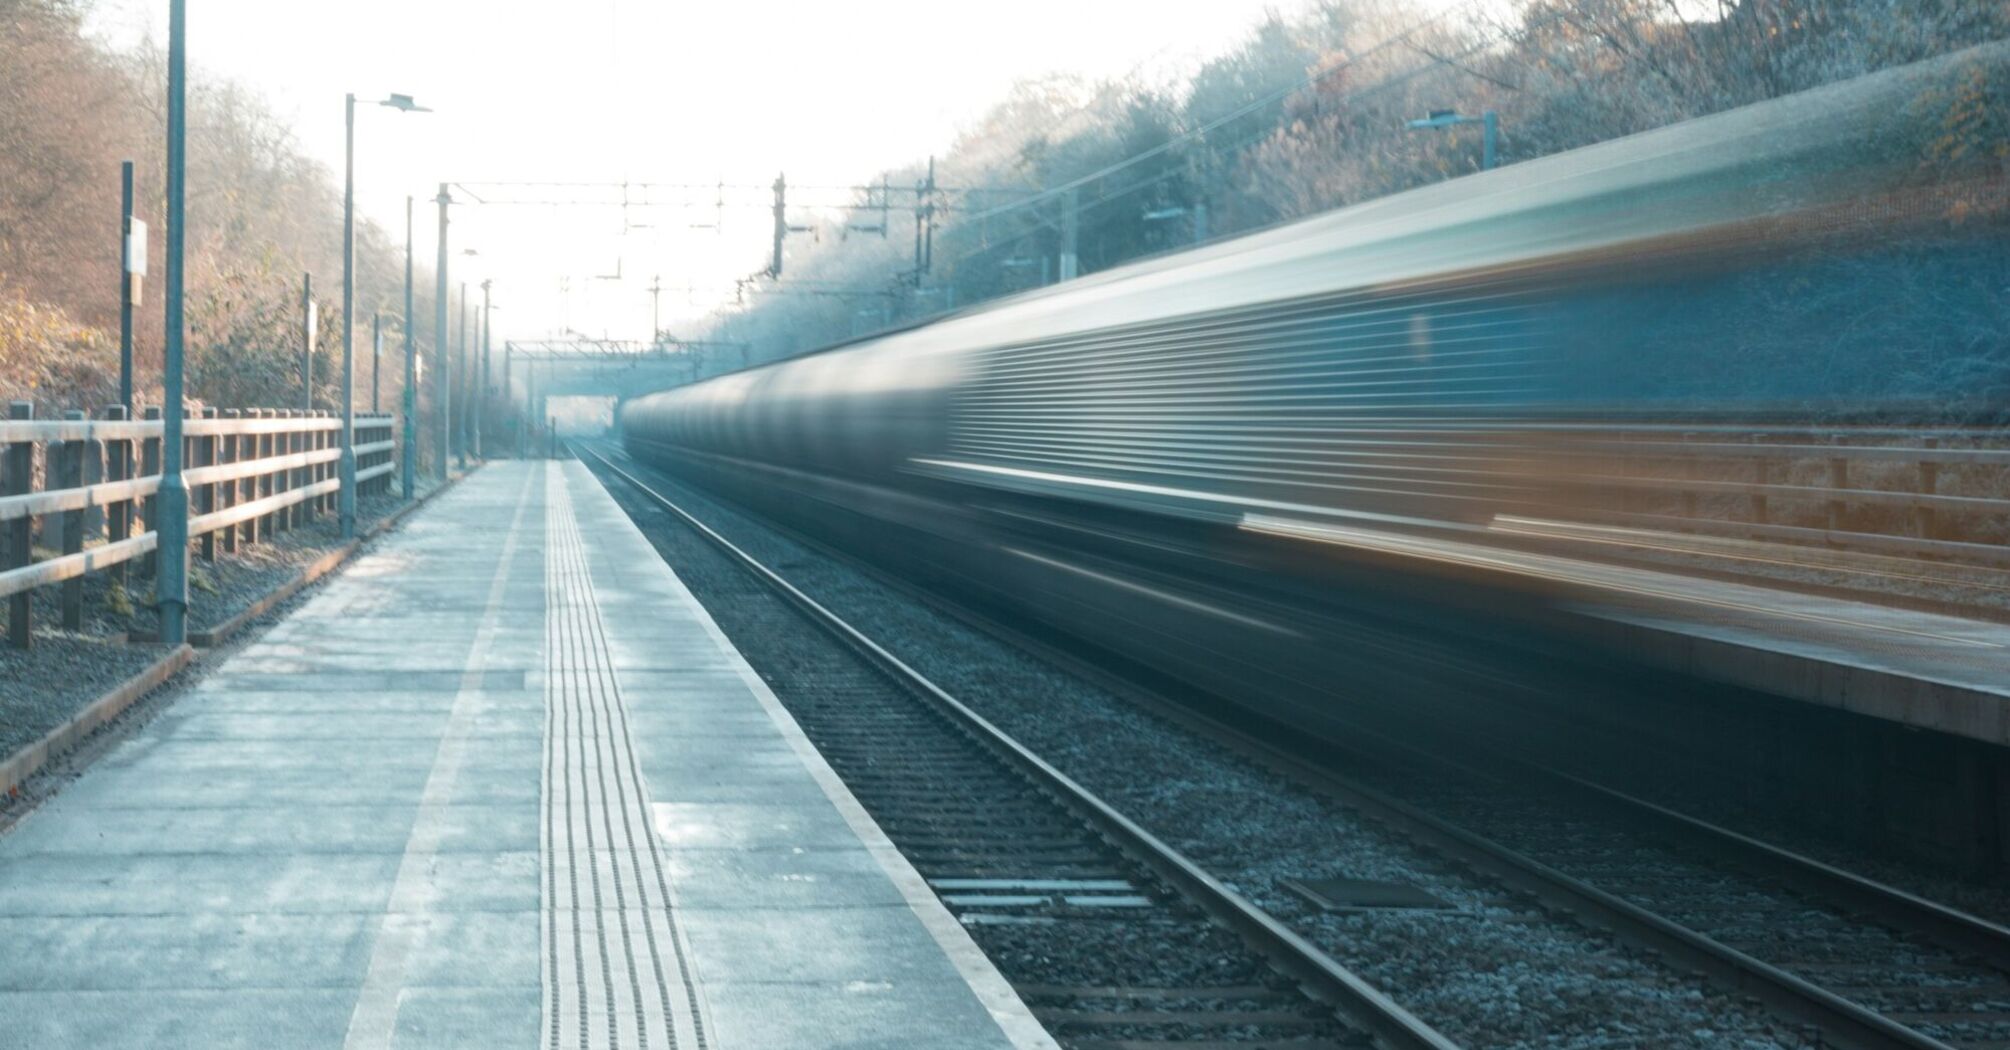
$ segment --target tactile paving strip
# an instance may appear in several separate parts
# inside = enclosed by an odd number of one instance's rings
[[[547,466],[546,597],[546,721],[541,835],[544,1039],[550,1050],[677,1048],[696,1050],[709,1046],[699,998],[676,917],[663,856],[651,832],[649,802],[630,736],[627,711],[614,669],[565,475],[556,463]]]

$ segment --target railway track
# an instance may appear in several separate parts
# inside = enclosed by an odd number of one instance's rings
[[[1076,650],[935,597],[871,569],[903,592],[1062,666],[1390,826],[1435,851],[1582,920],[1671,958],[1806,1025],[1819,1045],[1917,1050],[2010,1050],[2010,928],[1572,774],[1494,756],[1464,762],[1358,727],[1355,739],[1375,741],[1371,748],[1321,740],[1322,762],[1277,742],[1292,739],[1288,726],[1266,734],[1219,720],[1111,670]],[[1465,743],[1469,754],[1486,754],[1481,740]],[[1329,760],[1344,754],[1345,774]]]
[[[1456,1045],[1322,951],[1009,736],[648,484],[587,447],[582,458],[617,477],[740,570],[746,585],[735,597],[735,618],[748,630],[741,646],[842,778],[1061,1043],[1075,1050],[1148,1050],[1155,1047],[1327,1050],[1374,1045],[1403,1050],[1452,1050]],[[804,619],[821,630],[812,649],[802,643]]]
[[[1429,831],[1446,849],[1544,900],[1675,958],[1817,1028],[1826,1041],[1848,1046],[1945,1050],[2010,1050],[2010,929],[1599,785],[1547,770],[1518,766],[1496,773],[1427,754],[1406,769],[1341,779],[1306,768],[1300,772]],[[1400,803],[1390,789],[1402,784]]]
[[[1321,740],[1319,761],[1278,742],[1292,739],[1288,728],[1267,733],[1220,721],[1112,671],[1071,649],[984,616],[917,595],[1280,772],[1546,904],[1658,952],[1807,1025],[1821,1045],[1918,1050],[2010,1050],[2010,927],[1571,774],[1494,755],[1481,736],[1454,745],[1471,759],[1450,758],[1442,745],[1426,750],[1358,726],[1352,742]]]
[[[1524,765],[1490,771],[1387,741],[1375,749],[1346,748],[1346,775],[1144,689],[1075,652],[912,589],[876,571],[875,577],[1132,698],[1390,826],[1439,853],[1629,941],[1650,948],[1797,1021],[1822,1045],[1930,1050],[2010,1050],[2010,929],[1586,781]]]

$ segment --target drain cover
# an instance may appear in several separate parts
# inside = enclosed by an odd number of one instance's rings
[[[1372,880],[1338,879],[1305,880],[1289,879],[1283,885],[1319,908],[1330,911],[1365,909],[1449,909],[1453,906],[1413,885]]]

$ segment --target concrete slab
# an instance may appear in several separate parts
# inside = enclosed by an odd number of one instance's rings
[[[311,596],[291,617],[207,672],[205,679],[0,840],[0,1010],[7,1039],[41,1047],[491,1047],[505,1045],[1004,1048],[1054,1045],[615,503],[579,464],[507,463],[484,466]]]

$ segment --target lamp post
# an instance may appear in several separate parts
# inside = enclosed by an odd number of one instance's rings
[[[460,372],[461,396],[464,401],[468,399],[465,371],[468,351],[468,335],[467,331],[469,307],[466,282],[462,280],[459,297],[459,321],[457,335],[459,362],[455,367]],[[469,407],[464,403],[453,420],[455,432],[455,447],[458,465],[464,472],[467,468],[467,431],[466,416]]]
[[[402,436],[403,440],[401,482],[401,496],[408,502],[415,498],[415,480],[417,459],[416,396],[417,372],[413,316],[413,217],[414,199],[409,194],[407,198],[405,234],[404,324],[403,328],[405,365],[402,404]]]
[[[1492,170],[1497,164],[1498,117],[1495,110],[1486,110],[1478,117],[1460,114],[1455,110],[1433,110],[1424,118],[1409,120],[1405,126],[1411,130],[1441,129],[1463,124],[1480,123],[1484,124],[1483,141],[1483,153],[1481,170]]]
[[[476,408],[473,424],[473,448],[478,459],[482,454],[482,430],[483,418],[491,401],[489,353],[491,337],[493,306],[491,299],[492,279],[486,278],[480,283],[483,298],[479,342],[477,350],[480,359]]]
[[[169,645],[180,645],[186,640],[188,528],[189,495],[182,473],[183,361],[184,326],[183,269],[185,236],[186,102],[186,0],[170,0],[169,24],[166,171],[166,212],[164,278],[165,321],[163,391],[163,432],[158,500],[156,597],[161,641]]]
[[[447,326],[449,287],[449,219],[448,210],[452,200],[448,190],[448,183],[442,182],[438,188],[438,228],[436,274],[435,331],[436,382],[437,386],[436,410],[439,426],[437,477],[443,483],[449,479],[452,426],[450,409],[451,387],[451,373],[448,363],[449,348]]]
[[[353,347],[354,245],[354,159],[356,95],[345,94],[345,183],[343,249],[343,388],[339,470],[341,488],[338,502],[340,534],[344,539],[354,537],[356,528],[356,457],[354,449],[354,359]],[[409,95],[393,94],[376,104],[404,112],[426,112]]]

